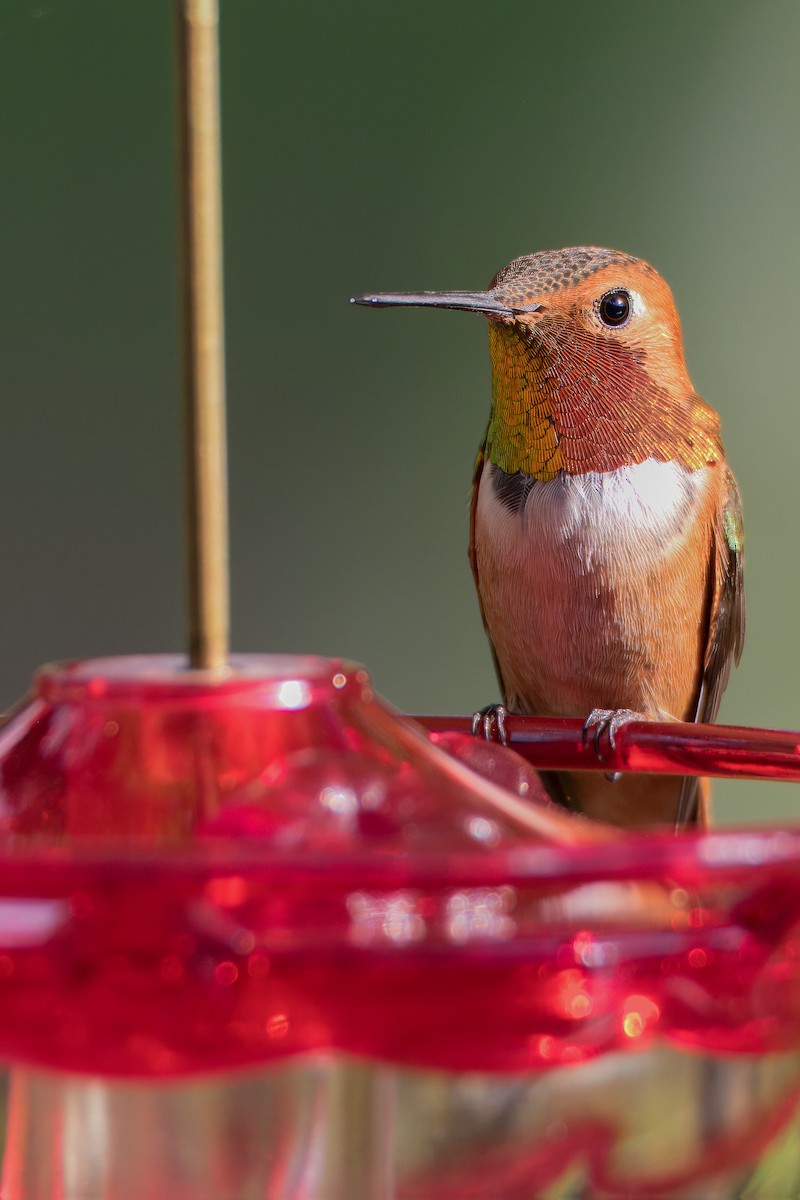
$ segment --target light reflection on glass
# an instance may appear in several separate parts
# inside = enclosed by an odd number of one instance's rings
[[[472,816],[466,820],[465,824],[468,834],[477,841],[483,844],[491,846],[496,845],[500,838],[500,832],[496,822],[482,816]]]
[[[659,1006],[647,996],[641,995],[632,995],[627,998],[623,1008],[622,1028],[626,1037],[632,1040],[636,1040],[640,1038],[657,1023],[660,1016]]]
[[[458,890],[447,900],[446,927],[450,940],[462,944],[476,939],[500,941],[513,937],[516,931],[515,921],[508,914],[516,904],[516,891],[510,887],[501,887],[496,889],[481,888]]]
[[[323,788],[320,794],[320,803],[330,811],[338,815],[349,816],[356,812],[358,808],[358,798],[352,789],[342,786],[330,786]]]
[[[0,900],[0,945],[7,947],[22,947],[26,945],[43,943],[51,938],[68,919],[70,915],[69,905],[61,900],[37,900],[21,898]]]
[[[308,707],[311,701],[311,691],[307,683],[301,680],[286,680],[280,684],[277,690],[277,696],[278,704],[283,708],[289,710],[298,710]]]
[[[421,940],[426,934],[426,924],[420,909],[420,896],[414,892],[397,892],[384,896],[375,896],[359,891],[348,896],[347,907],[351,920],[349,935],[351,941],[357,945],[368,945],[385,939],[396,945],[405,945]]]

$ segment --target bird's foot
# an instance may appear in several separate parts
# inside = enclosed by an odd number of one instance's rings
[[[508,738],[505,725],[506,718],[508,714],[507,709],[501,704],[490,704],[475,712],[472,719],[472,736],[481,737],[488,742],[498,742],[504,746],[508,746]]]
[[[616,735],[621,727],[633,721],[642,721],[647,719],[645,714],[628,709],[593,709],[585,721],[582,732],[583,743],[587,747],[591,738],[598,761],[603,761],[609,747],[613,752],[616,748]],[[610,781],[614,781],[619,772],[609,776]]]

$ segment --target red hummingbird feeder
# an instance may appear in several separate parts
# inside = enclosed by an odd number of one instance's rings
[[[374,695],[365,670],[347,662],[295,656],[228,656],[216,13],[214,0],[180,0],[191,607],[191,655],[101,660],[46,667],[0,734],[0,1050],[12,1065],[2,1188],[3,1197],[331,1200],[519,1200],[532,1196],[785,1196],[795,1193],[800,1170],[796,1147],[800,1093],[800,830],[635,836],[572,817],[548,803],[536,770],[593,770],[800,779],[800,734],[689,725],[627,725],[603,765],[583,745],[580,721],[508,718],[511,751],[470,739],[467,718],[404,718]]]

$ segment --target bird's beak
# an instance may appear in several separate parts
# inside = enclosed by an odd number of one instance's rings
[[[511,307],[502,303],[490,292],[439,292],[426,291],[417,293],[386,293],[368,294],[352,297],[350,303],[373,307],[404,306],[441,308],[479,313],[489,318],[497,320],[514,320],[517,316],[531,314],[539,311],[541,305],[534,303],[518,307]]]

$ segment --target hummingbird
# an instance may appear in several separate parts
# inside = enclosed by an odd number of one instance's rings
[[[359,295],[353,302],[373,306],[423,306],[478,313],[488,320],[492,394],[488,426],[474,467],[469,556],[485,629],[490,642],[503,701],[475,715],[502,737],[504,713],[586,717],[584,732],[601,759],[622,725],[631,720],[714,722],[733,661],[738,664],[744,639],[743,528],[740,494],[722,448],[719,416],[695,393],[686,368],[679,317],[669,286],[651,265],[627,253],[597,247],[575,247],[520,256],[496,273],[487,291]],[[599,771],[557,775],[550,784],[559,801],[589,816],[629,828],[669,823],[705,828],[708,818],[708,781],[677,777],[605,775]]]

